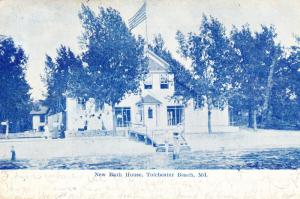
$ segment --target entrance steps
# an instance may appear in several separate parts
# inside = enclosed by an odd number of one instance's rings
[[[174,138],[172,141],[168,142],[168,141],[164,143],[160,144],[157,145],[156,150],[158,152],[166,152],[166,151],[170,152],[174,152]],[[186,140],[184,136],[182,135],[184,134],[178,134],[178,140],[180,151],[190,151],[191,149]]]
[[[160,133],[155,133],[147,134],[143,132],[131,130],[129,130],[128,133],[129,138],[133,139],[137,141],[143,142],[147,145],[151,145],[156,148],[157,153],[158,152],[166,152],[168,149],[168,152],[173,152],[174,150],[174,134],[173,132],[171,136],[170,134],[165,132],[164,134]],[[175,133],[177,134],[180,151],[190,151],[191,149],[182,133]]]

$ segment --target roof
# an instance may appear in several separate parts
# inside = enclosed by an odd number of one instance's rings
[[[47,114],[49,110],[49,108],[45,106],[40,106],[38,110],[33,110],[29,113],[32,115],[38,115]]]
[[[149,95],[145,95],[147,96],[140,98],[142,99],[135,104],[161,104],[161,102],[155,98]]]
[[[164,60],[152,51],[150,50],[148,50],[147,53],[149,60],[149,71],[168,71],[169,69],[169,64]]]

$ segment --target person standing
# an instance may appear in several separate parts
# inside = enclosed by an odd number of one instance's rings
[[[11,148],[11,161],[16,161],[16,153],[13,145]]]

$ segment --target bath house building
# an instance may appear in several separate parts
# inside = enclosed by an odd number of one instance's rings
[[[196,133],[207,132],[207,108],[195,108],[195,103],[192,99],[185,105],[176,101],[171,98],[174,93],[174,76],[169,69],[169,64],[153,52],[148,50],[147,55],[149,59],[149,72],[145,81],[141,83],[141,93],[136,95],[132,94],[126,96],[120,103],[116,105],[115,111],[117,122],[117,132],[131,128],[140,128],[145,130],[149,133],[156,132],[165,132],[177,130],[187,133]],[[105,105],[101,108],[96,107],[94,100],[90,99],[86,101],[80,98],[76,99],[72,98],[67,98],[66,107],[66,136],[76,132],[82,132],[96,130],[112,130],[113,126],[113,116],[111,106]],[[229,127],[229,118],[228,107],[223,110],[214,109],[212,113],[212,121],[213,131],[230,131],[233,127]]]

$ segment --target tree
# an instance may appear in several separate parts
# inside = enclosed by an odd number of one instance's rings
[[[115,106],[124,98],[125,94],[135,93],[137,92],[141,81],[147,72],[147,60],[144,54],[144,43],[141,38],[135,39],[135,38],[126,26],[119,13],[115,10],[111,8],[100,8],[97,16],[89,7],[83,5],[79,16],[84,30],[81,39],[82,48],[84,49],[83,60],[88,66],[87,66],[90,83],[87,95],[96,100],[111,105],[113,114],[113,132],[116,133],[116,125]]]
[[[291,47],[291,52],[287,59],[289,69],[288,80],[286,81],[288,86],[288,93],[289,98],[293,103],[291,104],[295,104],[297,105],[292,108],[294,111],[297,111],[297,115],[295,115],[294,119],[295,119],[298,126],[300,125],[299,121],[300,117],[300,86],[299,88],[300,82],[300,37],[299,37],[295,39],[299,42],[298,43],[297,45]],[[293,119],[292,117],[287,118],[289,119]]]
[[[216,19],[212,17],[208,17],[204,15],[202,21],[199,33],[189,33],[187,39],[185,37],[181,32],[177,32],[177,37],[180,47],[180,52],[184,57],[188,58],[192,61],[193,75],[194,80],[193,85],[194,94],[193,97],[199,107],[204,107],[206,104],[208,111],[208,132],[212,134],[211,117],[213,107],[223,109],[227,102],[228,95],[230,90],[231,78],[230,74],[231,74],[234,63],[234,53],[230,45],[230,41],[225,34],[225,29],[221,23]]]
[[[300,47],[297,45],[289,48],[288,52],[283,55],[276,66],[274,72],[274,83],[271,94],[270,106],[269,110],[271,118],[269,126],[276,128],[285,128],[299,129],[300,127],[299,118],[300,120],[300,91],[299,87],[300,81],[300,74],[299,70],[300,66]]]
[[[14,131],[18,131],[26,129],[29,129],[30,121],[30,114],[29,116],[31,102],[29,93],[30,87],[25,79],[25,75],[27,59],[23,49],[19,46],[16,46],[12,38],[3,36],[0,35],[0,91],[0,121],[8,120],[10,123],[12,128],[10,130]]]
[[[270,27],[262,26],[262,31],[258,32],[252,33],[249,26],[245,25],[239,30],[235,27],[231,33],[231,39],[235,49],[239,58],[237,67],[235,70],[236,90],[238,94],[235,96],[238,100],[232,100],[234,106],[242,110],[248,110],[248,126],[257,129],[257,115],[259,114],[264,117],[266,122],[268,119],[269,111],[270,96],[273,84],[273,74],[282,53],[280,45],[276,44],[274,40],[276,36],[275,30],[272,26]]]
[[[262,108],[262,121],[263,125],[267,125],[270,121],[270,117],[271,111],[270,113],[269,108],[271,93],[273,86],[274,82],[273,80],[274,72],[278,66],[279,63],[282,58],[283,52],[282,47],[274,41],[277,35],[273,26],[269,27],[265,26],[262,26],[262,30],[260,33],[256,33],[256,38],[257,36],[259,54],[260,58],[260,63],[262,66],[266,66],[270,69],[268,71],[267,82],[264,101]]]
[[[49,55],[46,55],[45,68],[45,74],[44,81],[47,86],[47,97],[45,102],[48,107],[55,113],[60,112],[65,110],[66,106],[66,96],[82,96],[82,94],[85,90],[83,84],[85,77],[85,71],[82,64],[81,59],[72,52],[71,49],[61,45],[59,49],[57,49],[57,56],[54,61]]]

